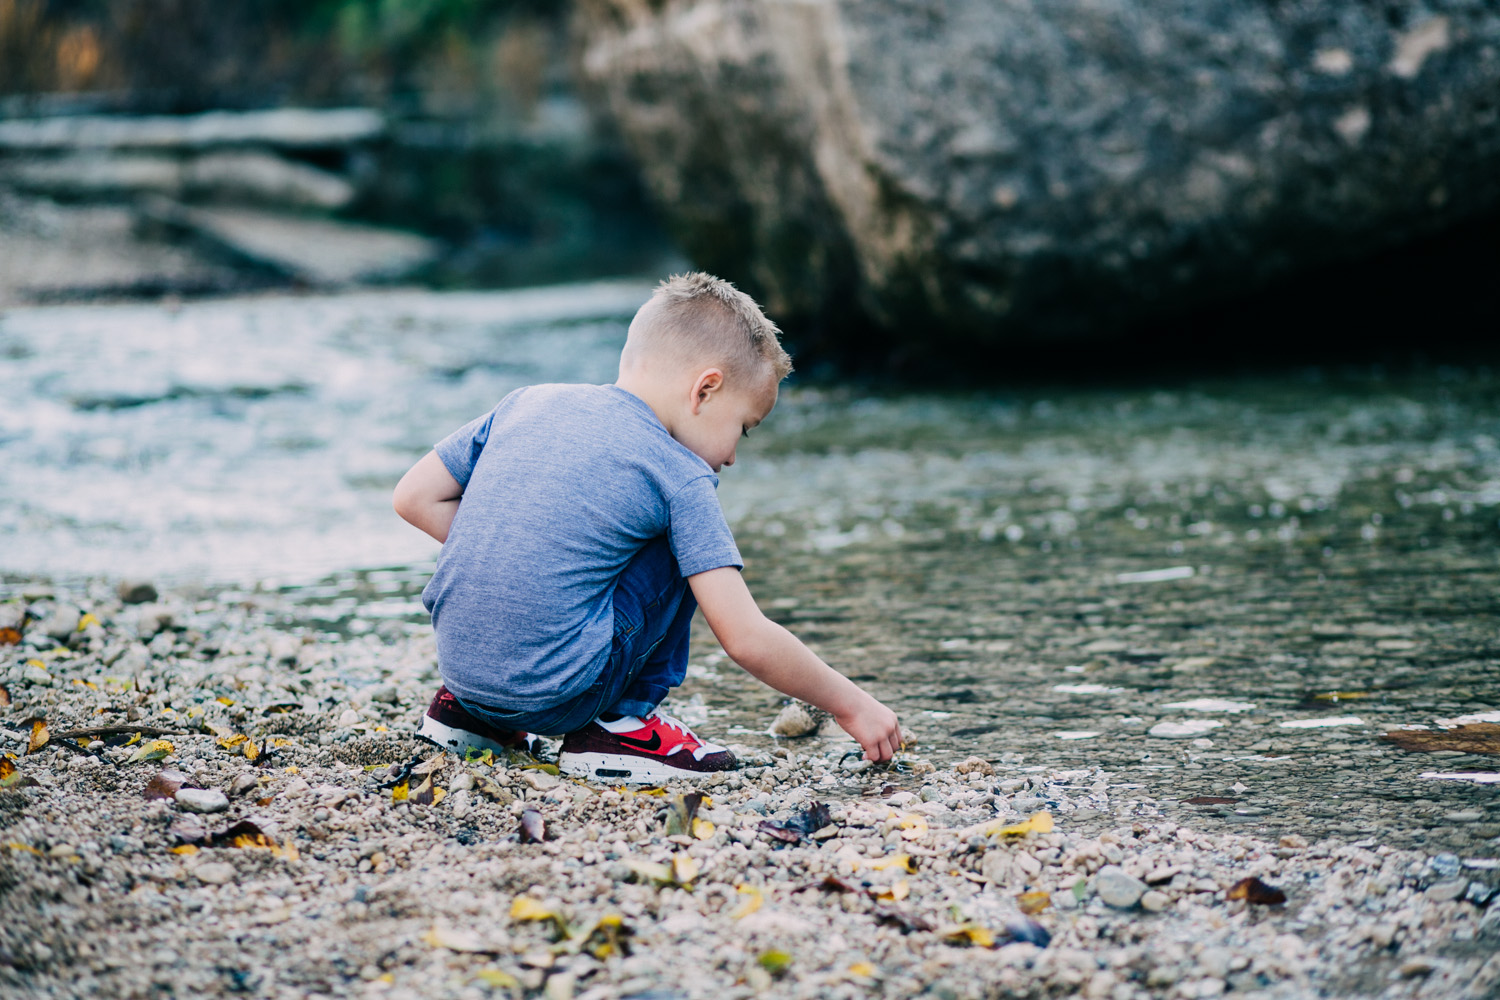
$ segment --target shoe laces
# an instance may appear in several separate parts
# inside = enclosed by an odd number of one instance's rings
[[[656,720],[664,726],[675,730],[682,735],[682,740],[666,752],[670,754],[681,748],[689,748],[695,759],[701,759],[706,755],[724,749],[714,744],[709,743],[696,736],[688,726],[680,720],[658,710],[651,711],[643,721]]]

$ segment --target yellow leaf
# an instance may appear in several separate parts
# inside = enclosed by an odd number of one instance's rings
[[[665,789],[660,787],[648,787],[635,790],[637,795],[664,796],[667,794]]]
[[[510,916],[512,920],[529,921],[556,920],[559,916],[556,912],[547,908],[540,902],[528,896],[517,896],[513,901],[510,911]]]
[[[42,852],[29,845],[14,841],[10,841],[5,846],[11,850],[24,851],[40,856]]]
[[[491,967],[478,970],[475,975],[477,979],[494,989],[501,990],[517,990],[521,984],[517,978],[501,969]]]
[[[295,775],[300,773],[300,768],[295,765],[291,765],[284,769],[284,773]]]
[[[153,760],[160,760],[172,754],[176,747],[168,740],[154,740],[147,743],[143,743],[137,750],[126,759],[125,763],[134,763]]]
[[[742,884],[737,887],[737,892],[746,897],[729,914],[732,919],[741,919],[759,910],[762,906],[764,897],[760,889],[749,885]]]
[[[757,960],[761,967],[773,975],[779,975],[785,972],[793,960],[793,956],[786,952],[778,950],[769,950],[759,955]]]
[[[705,819],[695,817],[692,824],[692,833],[695,838],[701,840],[707,840],[713,838],[715,831],[715,827],[713,823]]]
[[[93,613],[85,613],[80,619],[77,627],[77,631],[82,632],[90,625],[100,625],[99,619]]]
[[[276,748],[291,746],[293,745],[293,740],[283,737],[272,737],[269,741],[269,746]]]
[[[198,853],[199,849],[196,845],[189,844],[185,844],[174,847],[170,849],[171,853],[179,855],[192,855]]]
[[[218,703],[227,706],[231,706],[235,703],[234,700],[224,696],[221,696],[215,699]]]
[[[26,661],[26,665],[45,671],[46,663],[42,660],[33,658]]]
[[[848,970],[853,975],[865,978],[873,978],[877,972],[875,968],[870,962],[858,962],[851,965]]]
[[[875,871],[881,871],[894,868],[904,870],[908,873],[915,874],[917,870],[915,862],[908,854],[894,854],[864,862],[865,867]]]
[[[898,902],[907,898],[910,892],[910,887],[907,881],[903,879],[898,881],[876,897],[878,900]]]
[[[989,948],[994,946],[994,935],[986,928],[976,924],[965,924],[954,928],[945,933],[944,937],[951,943]]]
[[[243,745],[242,750],[243,756],[248,760],[252,762],[256,761],[261,754],[261,747],[252,741],[248,740]]]
[[[221,748],[233,752],[240,752],[240,748],[248,741],[248,736],[241,734],[238,734],[218,739],[214,742]]]
[[[699,862],[686,853],[678,853],[673,856],[672,863],[672,870],[675,881],[680,885],[686,885],[694,880],[702,868]]]
[[[282,857],[288,861],[296,861],[300,859],[300,852],[290,837],[287,837],[281,851]]]
[[[1018,906],[1024,914],[1030,915],[1041,912],[1049,907],[1051,903],[1051,898],[1049,893],[1042,891],[1022,893],[1018,898]]]
[[[27,754],[33,754],[45,747],[50,737],[48,728],[44,720],[38,719],[33,721],[28,744]]]
[[[395,802],[405,801],[408,797],[409,791],[408,782],[404,781],[393,787],[392,794],[392,801]]]
[[[966,837],[975,835],[988,836],[996,834],[1007,837],[1019,837],[1034,833],[1044,834],[1054,831],[1054,823],[1051,814],[1047,812],[1039,812],[1034,814],[1027,820],[1017,824],[1005,825],[1003,820],[994,820],[962,831]]]

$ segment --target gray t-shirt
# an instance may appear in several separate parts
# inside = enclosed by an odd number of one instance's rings
[[[493,409],[436,444],[436,452],[465,492],[422,601],[432,615],[441,674],[448,689],[462,699],[511,710],[541,710],[575,697],[595,681],[608,659],[613,635],[613,594],[617,579],[632,557],[650,540],[666,534],[683,576],[743,563],[716,496],[718,480],[707,463],[674,439],[643,400],[614,385],[548,384],[515,390]]]

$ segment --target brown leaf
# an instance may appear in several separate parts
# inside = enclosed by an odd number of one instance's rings
[[[533,842],[539,843],[544,841],[546,836],[544,821],[539,811],[528,807],[522,812],[520,827],[521,843]]]
[[[705,797],[702,792],[690,792],[676,797],[668,806],[666,821],[666,832],[668,836],[679,835],[691,835],[693,820],[698,809]]]
[[[256,823],[250,820],[241,820],[223,830],[212,834],[209,840],[215,846],[278,848],[277,842]]]
[[[1408,751],[1421,752],[1454,751],[1473,754],[1500,755],[1500,723],[1474,723],[1447,730],[1404,730],[1389,732],[1382,735],[1381,739]]]
[[[1248,903],[1263,905],[1279,905],[1286,902],[1287,896],[1279,889],[1269,885],[1254,877],[1249,877],[1239,881],[1226,892],[1226,899],[1230,900],[1245,899]]]
[[[1242,800],[1238,798],[1233,797],[1211,796],[1197,796],[1181,800],[1183,804],[1198,805],[1223,805],[1236,803]]]
[[[172,768],[164,768],[146,784],[143,794],[147,800],[166,799],[173,798],[178,790],[186,785],[188,778],[183,772]]]
[[[4,628],[0,628],[0,645],[15,645],[20,643],[22,635],[19,629],[9,627]]]
[[[32,722],[28,745],[27,754],[34,754],[46,746],[50,739],[48,728],[44,720],[35,718]]]
[[[434,774],[429,773],[417,787],[409,790],[407,799],[414,804],[431,805],[442,800],[447,791],[433,784]]]
[[[9,707],[12,703],[11,695],[8,689],[4,684],[0,684],[0,708]]]

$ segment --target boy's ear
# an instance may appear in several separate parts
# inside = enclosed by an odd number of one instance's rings
[[[693,414],[697,414],[701,405],[722,388],[725,380],[723,372],[717,368],[709,368],[700,373],[695,382],[692,389],[691,407]]]

